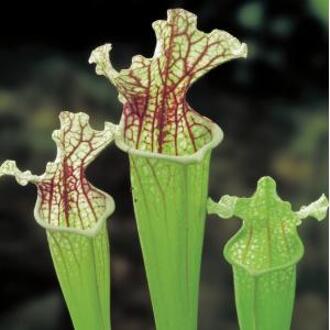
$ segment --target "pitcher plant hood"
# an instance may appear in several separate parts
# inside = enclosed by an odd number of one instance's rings
[[[290,203],[281,199],[277,194],[275,181],[269,177],[263,177],[258,182],[257,189],[251,198],[242,198],[224,195],[217,204],[211,200],[208,201],[208,212],[211,214],[216,214],[225,219],[233,216],[237,216],[243,220],[243,225],[240,231],[226,244],[224,252],[226,260],[234,265],[240,266],[252,274],[258,274],[290,266],[296,264],[303,257],[304,248],[297,231],[297,226],[301,224],[302,219],[310,216],[320,220],[324,219],[327,213],[328,205],[328,200],[324,194],[315,202],[308,206],[304,206],[297,212],[293,211]]]
[[[106,219],[114,210],[114,202],[111,196],[93,186],[87,179],[85,173],[86,168],[97,156],[114,138],[116,126],[110,123],[105,124],[104,130],[98,131],[91,128],[88,115],[84,113],[61,112],[59,116],[61,128],[54,131],[52,137],[57,146],[57,155],[55,160],[47,164],[44,174],[37,176],[28,171],[21,172],[17,167],[15,161],[7,160],[0,166],[0,176],[7,175],[14,176],[19,184],[25,185],[31,182],[37,186],[38,195],[34,213],[37,222],[47,229],[59,231],[70,231],[92,236],[96,233]]]
[[[111,44],[106,44],[95,49],[90,56],[89,63],[96,63],[96,73],[107,77],[119,92],[119,98],[123,105],[123,111],[121,121],[121,138],[129,147],[144,151],[170,155],[189,155],[194,153],[212,140],[212,121],[192,109],[185,98],[190,86],[198,79],[213,68],[229,60],[247,56],[247,46],[225,31],[214,30],[208,34],[197,30],[197,16],[183,9],[170,9],[168,13],[167,21],[159,20],[152,25],[156,35],[157,42],[153,58],[146,58],[141,55],[133,56],[131,67],[118,71],[114,69],[109,59],[109,53],[112,48]]]

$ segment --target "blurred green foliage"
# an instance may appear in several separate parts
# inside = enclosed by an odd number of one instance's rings
[[[328,0],[309,0],[312,11],[314,11],[314,14],[321,20],[323,24],[328,25],[329,8],[329,4]]]
[[[196,110],[217,122],[225,132],[224,141],[214,151],[211,165],[210,196],[215,198],[226,193],[245,197],[251,194],[259,177],[269,175],[276,178],[282,198],[292,201],[295,208],[312,200],[328,190],[328,69],[326,10],[327,3],[323,0],[289,1],[206,1],[196,5],[194,12],[200,15],[199,28],[207,31],[217,27],[231,32],[249,45],[250,55],[246,61],[234,62],[215,70],[208,77],[197,82],[188,95],[190,103]],[[61,52],[48,45],[13,49],[0,48],[0,161],[10,158],[18,160],[18,165],[23,169],[29,168],[36,173],[42,173],[46,162],[54,158],[56,148],[49,134],[59,126],[57,117],[60,110],[83,111],[89,113],[94,128],[101,128],[105,120],[118,122],[122,110],[115,91],[106,81],[96,76],[87,63],[88,50],[108,40],[94,40],[95,46],[86,45],[87,51]],[[70,322],[62,300],[47,250],[45,237],[33,220],[34,191],[32,187],[19,188],[8,178],[0,184],[0,271],[1,277],[0,330],[45,330],[70,329]],[[133,213],[126,155],[111,146],[88,170],[88,176],[94,184],[114,196],[118,207],[110,223],[112,242],[112,316],[114,329],[137,330],[153,329],[152,315]],[[221,222],[210,216],[207,223],[202,271],[200,306],[200,329],[211,330],[217,328],[237,330],[230,266],[226,264],[222,256],[223,245],[237,230],[239,222]],[[306,248],[305,257],[298,267],[297,299],[292,330],[325,330],[328,324],[328,225],[326,221],[315,226],[313,222],[306,223],[301,232]],[[133,37],[116,43],[117,52],[112,53],[117,67],[127,67],[131,55],[154,48],[151,39],[144,35],[138,47]],[[183,6],[190,10],[188,1],[168,2],[167,7]],[[119,14],[107,12],[112,17]]]

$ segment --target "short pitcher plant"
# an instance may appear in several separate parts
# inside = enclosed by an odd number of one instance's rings
[[[19,184],[24,185],[30,182],[37,186],[38,197],[35,206],[34,215],[37,223],[46,230],[50,251],[58,278],[75,330],[110,330],[110,281],[109,246],[106,220],[113,213],[115,205],[111,196],[91,185],[85,175],[86,168],[95,158],[113,139],[115,129],[114,125],[107,122],[103,131],[97,131],[90,128],[88,115],[81,113],[61,112],[60,116],[61,128],[53,132],[53,138],[58,148],[56,160],[47,164],[45,173],[39,176],[33,174],[29,171],[21,172],[14,161],[5,161],[0,168],[0,175],[14,175]]]
[[[152,23],[158,40],[153,58],[146,58],[140,55],[133,57],[131,67],[118,72],[112,66],[109,60],[110,43],[93,50],[89,63],[96,63],[97,74],[106,76],[117,89],[123,106],[119,132],[115,142],[119,148],[128,153],[129,159],[134,207],[157,329],[162,330],[196,330],[197,325],[199,280],[207,201],[210,157],[212,149],[222,141],[222,131],[217,125],[207,118],[194,111],[186,101],[186,94],[190,86],[199,78],[215,67],[227,61],[247,56],[247,47],[227,32],[215,30],[208,34],[198,31],[196,16],[182,9],[168,10],[167,21],[161,20]]]
[[[298,212],[293,211],[290,203],[282,200],[277,194],[275,181],[269,177],[264,177],[259,180],[256,192],[249,198],[241,198],[224,195],[217,204],[211,200],[208,201],[208,212],[225,219],[235,216],[243,219],[243,225],[239,232],[226,244],[224,251],[225,258],[233,266],[236,306],[238,315],[240,330],[290,330],[295,293],[296,279],[296,265],[303,256],[304,248],[297,232],[297,228],[303,219],[310,216],[320,220],[324,219],[327,213],[328,205],[328,199],[323,195],[315,202],[306,207],[302,207]]]

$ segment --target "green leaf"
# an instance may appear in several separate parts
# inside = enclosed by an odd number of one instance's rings
[[[37,186],[38,196],[35,207],[34,214],[37,222],[46,229],[49,246],[56,271],[75,329],[80,330],[101,329],[110,330],[109,245],[105,220],[114,212],[114,202],[111,196],[93,186],[87,179],[85,175],[86,168],[113,139],[117,128],[110,123],[106,123],[103,131],[96,131],[90,127],[88,114],[80,113],[61,112],[60,116],[61,128],[53,132],[53,139],[56,143],[58,149],[55,161],[48,163],[44,174],[37,176],[28,171],[23,172],[18,169],[14,161],[5,161],[0,168],[0,176],[7,175],[13,175],[19,184],[24,185],[30,182]]]
[[[157,40],[156,48],[152,58],[146,58],[140,55],[134,56],[130,68],[116,71],[110,63],[108,54],[112,48],[111,44],[106,44],[95,49],[90,56],[89,63],[96,63],[96,73],[107,77],[118,90],[120,100],[123,104],[123,112],[121,121],[122,139],[131,147],[140,150],[173,155],[186,155],[193,154],[212,140],[212,122],[192,109],[186,100],[186,94],[191,84],[216,66],[235,58],[246,57],[248,48],[228,33],[220,30],[214,30],[208,34],[197,30],[197,19],[195,15],[182,9],[173,9],[168,11],[167,21],[161,20],[154,22],[152,26],[155,31]]]

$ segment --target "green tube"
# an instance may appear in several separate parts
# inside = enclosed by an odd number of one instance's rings
[[[233,266],[234,280],[236,303],[239,320],[240,330],[255,330],[259,329],[272,330],[290,330],[295,295],[296,273],[296,267],[292,266],[258,275],[251,274],[243,268],[239,266]]]
[[[232,59],[246,57],[248,49],[245,45],[225,31],[215,30],[208,34],[197,30],[197,16],[182,9],[173,9],[168,11],[167,20],[158,20],[152,24],[157,42],[153,58],[146,58],[140,55],[133,56],[131,68],[115,71],[109,59],[109,52],[112,46],[108,44],[98,47],[92,52],[89,62],[96,64],[96,73],[107,77],[119,92],[119,99],[124,105],[118,134],[115,139],[117,146],[129,154],[132,189],[135,213],[155,318],[157,330],[197,330],[199,276],[203,242],[211,149],[215,147],[222,139],[222,133],[219,127],[210,120],[192,109],[186,99],[186,94],[191,84],[215,67]]]
[[[14,161],[5,161],[0,168],[0,175],[13,175],[19,184],[24,185],[30,182],[37,186],[38,196],[34,211],[34,216],[37,222],[46,232],[51,255],[56,272],[75,330],[110,330],[110,285],[109,244],[106,221],[114,211],[115,205],[111,196],[91,185],[85,175],[85,169],[108,144],[112,141],[116,127],[110,123],[106,123],[104,130],[100,131],[93,130],[89,125],[89,117],[83,113],[62,112],[60,116],[61,128],[53,133],[53,138],[58,148],[57,156],[54,162],[48,163],[44,174],[37,176],[28,171],[23,172],[18,169]]]
[[[121,143],[117,141],[117,145],[129,154],[132,189],[135,213],[139,235],[155,317],[157,329],[162,330],[187,329],[197,329],[198,299],[201,259],[203,243],[208,189],[209,166],[211,151],[222,139],[221,129],[214,125],[214,140],[197,154],[190,156],[156,156],[150,153],[136,151],[130,151]]]
[[[110,329],[110,283],[109,244],[106,224],[103,224],[98,233],[93,237],[72,233],[59,232],[48,230],[47,235],[50,251],[60,285],[75,328],[80,330],[97,329],[107,330]]]
[[[294,303],[296,284],[296,265],[303,256],[304,248],[297,232],[296,227],[301,224],[301,219],[311,216],[320,221],[325,218],[328,206],[328,199],[323,195],[315,202],[297,212],[292,211],[290,203],[281,200],[277,194],[275,181],[269,177],[263,177],[258,182],[258,186],[254,195],[249,198],[239,198],[226,195],[222,197],[218,203],[208,200],[208,214],[216,214],[223,218],[229,218],[235,215],[243,220],[243,225],[239,232],[225,245],[224,254],[227,261],[232,265],[234,281],[236,308],[238,316],[240,330],[289,330],[291,326],[292,315]]]

